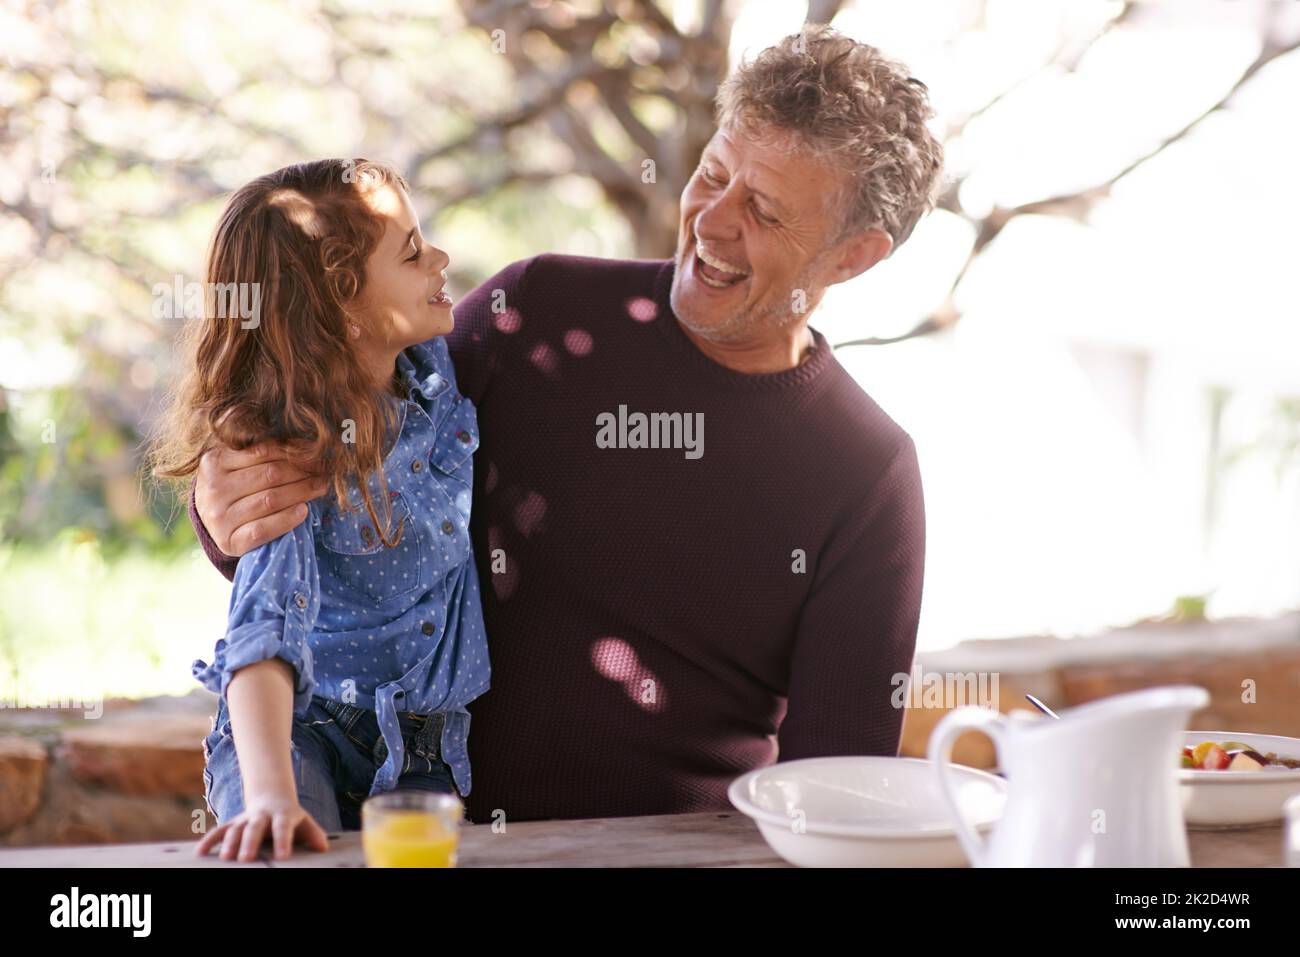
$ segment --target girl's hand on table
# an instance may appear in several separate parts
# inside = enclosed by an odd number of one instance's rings
[[[268,794],[250,797],[243,812],[205,834],[196,847],[196,854],[203,857],[221,839],[220,859],[228,860],[253,861],[268,834],[273,837],[274,859],[286,859],[291,855],[294,845],[300,843],[312,849],[323,852],[329,848],[326,832],[299,803],[296,794]]]

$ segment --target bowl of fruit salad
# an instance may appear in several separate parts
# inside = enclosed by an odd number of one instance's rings
[[[1183,748],[1180,757],[1179,783],[1185,822],[1193,828],[1224,828],[1277,824],[1283,816],[1283,805],[1289,797],[1300,793],[1300,739],[1280,736],[1218,731],[1185,731],[1182,737]]]

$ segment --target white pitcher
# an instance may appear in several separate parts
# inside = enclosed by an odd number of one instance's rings
[[[927,749],[939,790],[955,822],[957,836],[973,867],[1184,867],[1190,864],[1177,778],[1182,748],[1181,733],[1193,712],[1209,703],[1207,690],[1193,686],[1165,686],[1106,698],[1064,711],[1059,720],[1019,710],[1007,715],[971,705],[952,711],[936,726]],[[961,813],[952,791],[950,756],[953,740],[968,730],[981,730],[992,737],[1009,786],[1004,813],[986,844]]]

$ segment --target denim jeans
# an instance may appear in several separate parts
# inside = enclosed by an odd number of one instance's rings
[[[294,716],[291,737],[291,756],[299,803],[328,832],[361,829],[360,807],[367,797],[376,771],[387,757],[387,745],[380,732],[374,711],[314,696],[305,717]],[[450,768],[440,759],[440,743],[445,717],[441,712],[426,716],[400,711],[398,715],[406,755],[396,788],[431,791],[458,795]],[[204,780],[208,809],[223,824],[244,810],[243,783],[224,698],[219,700],[214,729],[204,740],[205,763]]]

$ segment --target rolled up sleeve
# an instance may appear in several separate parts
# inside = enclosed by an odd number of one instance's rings
[[[308,639],[320,610],[319,578],[312,523],[309,519],[275,540],[243,554],[236,569],[225,636],[217,641],[211,665],[196,659],[191,666],[196,680],[224,698],[232,676],[241,668],[276,656],[288,662],[294,669],[294,713],[300,717],[306,714],[315,686],[312,655]]]

